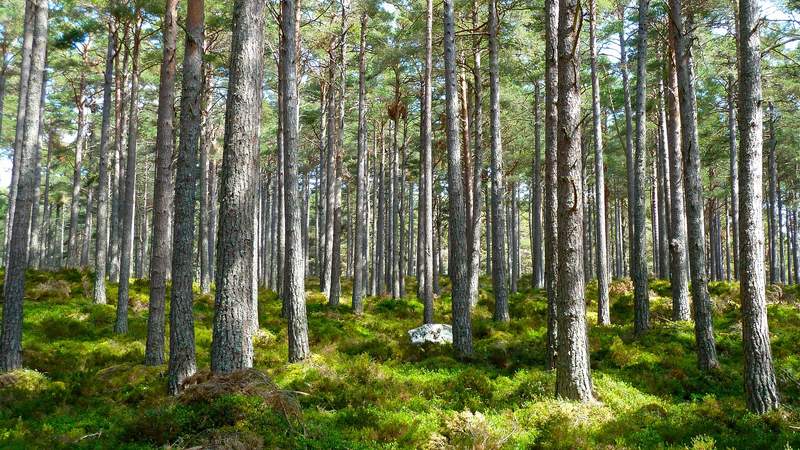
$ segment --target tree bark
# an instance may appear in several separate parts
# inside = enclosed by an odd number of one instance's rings
[[[685,209],[684,174],[681,146],[681,128],[680,105],[678,97],[678,88],[675,47],[674,43],[677,38],[675,27],[669,26],[670,43],[666,65],[666,103],[667,115],[666,119],[667,139],[669,158],[671,208],[670,213],[670,263],[672,298],[672,320],[690,321],[687,242],[687,230]]]
[[[747,403],[749,410],[758,413],[763,413],[778,407],[780,402],[772,361],[767,316],[764,280],[763,255],[762,180],[762,120],[761,59],[758,23],[761,19],[757,1],[740,0],[738,15],[738,73],[739,77],[738,116],[740,135],[739,186],[740,215],[739,228],[743,339],[745,362],[744,374]]]
[[[174,211],[172,238],[172,283],[170,303],[170,328],[168,372],[168,392],[173,395],[179,394],[185,379],[196,372],[192,282],[194,274],[193,258],[196,175],[195,165],[201,144],[202,124],[202,101],[204,86],[203,64],[204,42],[204,0],[189,0],[187,7],[180,113],[180,141],[178,149],[173,203]],[[202,236],[205,232],[201,225],[199,232]]]
[[[684,175],[686,190],[686,210],[693,304],[696,343],[698,352],[698,364],[701,370],[711,370],[719,366],[716,353],[713,329],[711,304],[708,292],[706,269],[702,182],[700,176],[700,166],[699,141],[697,127],[697,109],[694,82],[693,58],[691,52],[694,26],[693,15],[691,11],[686,18],[682,18],[681,0],[671,0],[671,26],[675,28],[676,57],[682,131],[682,146],[685,171]]]
[[[558,306],[557,296],[558,278],[558,254],[557,250],[558,234],[558,219],[557,212],[558,198],[556,185],[558,177],[557,172],[558,106],[558,46],[559,0],[545,0],[545,37],[546,41],[545,58],[545,192],[544,207],[545,285],[548,305],[547,324],[546,364],[548,369],[555,369],[557,352]]]
[[[21,142],[18,153],[19,180],[16,192],[16,207],[11,228],[9,255],[7,270],[7,281],[4,286],[4,302],[0,343],[0,373],[22,368],[22,346],[23,302],[25,291],[25,273],[28,263],[29,226],[33,204],[34,184],[34,151],[39,139],[42,83],[46,61],[48,21],[48,3],[42,0],[37,1],[31,0],[25,3],[32,19],[25,24],[25,35],[31,34],[31,48],[29,74],[25,80],[28,86],[25,100]]]
[[[109,177],[110,125],[112,102],[112,91],[114,60],[116,49],[116,24],[113,17],[109,17],[108,30],[108,44],[106,54],[104,77],[100,151],[98,163],[98,187],[97,224],[95,251],[95,274],[93,298],[95,304],[106,304],[106,276],[109,229]]]
[[[593,128],[594,135],[595,187],[596,221],[595,225],[596,235],[596,271],[598,282],[598,325],[610,325],[610,317],[608,283],[606,234],[605,189],[602,134],[600,104],[600,89],[597,62],[597,40],[596,35],[597,21],[596,0],[590,0],[590,46],[591,68]]]
[[[503,161],[500,118],[499,53],[497,36],[499,23],[496,0],[490,0],[488,4],[489,10],[489,21],[490,87],[491,176],[492,180],[491,188],[492,232],[492,269],[493,292],[495,300],[493,319],[500,322],[506,322],[510,320],[508,308],[508,287],[506,283],[506,258],[504,236],[506,221],[504,206]]]
[[[171,207],[172,173],[171,165],[174,151],[174,110],[176,70],[177,14],[178,0],[166,0],[165,12],[163,22],[163,51],[159,82],[159,97],[157,117],[157,129],[155,155],[155,178],[153,202],[153,222],[152,249],[149,274],[150,278],[148,324],[145,358],[145,365],[162,365],[164,360],[165,307],[166,285],[170,251],[168,231]],[[195,81],[184,79],[184,84]]]
[[[590,373],[587,328],[585,317],[585,292],[584,288],[582,230],[583,222],[583,196],[578,190],[581,183],[582,160],[581,154],[579,55],[579,31],[578,0],[562,0],[559,5],[558,48],[558,183],[558,354],[556,376],[556,394],[566,399],[588,402],[593,400],[592,385]]]
[[[127,161],[125,173],[125,183],[124,198],[120,205],[120,212],[122,216],[120,239],[120,264],[117,309],[114,332],[121,334],[128,333],[128,317],[129,285],[132,244],[134,229],[134,207],[136,171],[136,160],[138,121],[139,63],[141,39],[141,12],[138,7],[135,16],[133,43],[131,83],[128,125],[128,138]]]
[[[422,203],[421,207],[422,217],[419,224],[423,229],[421,234],[423,242],[423,285],[424,323],[434,323],[434,286],[433,235],[433,204],[432,181],[433,177],[432,162],[432,144],[431,140],[432,124],[432,38],[433,16],[433,0],[426,0],[425,64],[423,81],[422,118],[422,155],[421,159],[422,169]]]
[[[469,294],[468,259],[466,243],[463,238],[466,234],[466,215],[461,168],[461,156],[459,136],[459,115],[456,68],[455,29],[453,6],[452,0],[445,0],[443,6],[446,110],[446,135],[448,159],[449,223],[449,237],[450,256],[448,271],[452,286],[452,309],[453,345],[457,355],[462,358],[468,357],[473,353],[472,343],[471,312]],[[494,0],[490,0],[490,8],[495,8]]]
[[[211,355],[211,370],[216,373],[225,373],[251,367],[253,360],[252,338],[250,325],[252,310],[252,247],[258,137],[261,113],[263,61],[264,3],[254,0],[235,0],[233,8],[233,24],[230,67],[230,77],[226,109],[224,147],[220,191],[220,221],[218,229],[215,310]]]
[[[363,314],[363,298],[365,294],[367,284],[365,279],[367,262],[367,227],[368,221],[362,220],[365,216],[366,211],[367,183],[367,169],[366,164],[367,154],[366,91],[366,39],[368,15],[364,11],[360,19],[359,72],[358,123],[358,131],[357,142],[358,148],[357,165],[356,220],[356,227],[354,263],[355,267],[352,298],[352,306],[355,314],[359,315]]]
[[[639,335],[647,331],[650,327],[649,312],[649,301],[648,274],[646,250],[646,230],[645,213],[646,209],[644,185],[645,181],[646,159],[645,151],[646,139],[646,70],[647,54],[648,10],[649,0],[639,0],[638,40],[637,45],[636,120],[635,153],[633,159],[632,180],[633,188],[629,197],[629,208],[631,212],[632,233],[631,238],[631,275],[634,286],[634,333]]]
[[[284,80],[284,126],[283,130],[284,156],[284,190],[287,233],[286,239],[285,290],[284,295],[289,306],[288,315],[288,358],[290,363],[308,358],[310,354],[307,326],[305,290],[305,279],[300,226],[301,207],[298,197],[298,104],[296,71],[298,47],[297,14],[295,0],[282,0],[282,18],[281,27],[284,39],[282,49],[281,70]],[[258,88],[261,83],[255,83],[254,88]]]

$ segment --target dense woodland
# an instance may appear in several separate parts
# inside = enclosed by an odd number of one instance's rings
[[[800,48],[800,4],[794,0],[266,0],[61,0],[4,0],[0,6],[0,147],[8,172],[0,201],[3,289],[0,340],[0,448],[697,448],[800,448]],[[411,344],[408,330],[424,325],[452,331],[452,343]]]

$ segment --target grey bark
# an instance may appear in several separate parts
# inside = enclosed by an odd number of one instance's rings
[[[581,185],[581,171],[580,86],[579,74],[580,60],[578,0],[562,0],[559,7],[558,42],[558,183],[558,354],[556,372],[556,395],[563,398],[585,402],[593,401],[585,311],[582,232],[583,196],[578,190]]]
[[[93,298],[95,304],[106,304],[106,277],[109,230],[109,170],[110,134],[110,125],[112,102],[113,67],[116,48],[116,25],[113,18],[109,16],[108,31],[108,44],[107,48],[104,74],[103,97],[100,149],[98,163],[98,190],[97,223],[95,250],[95,274]]]
[[[421,159],[422,169],[422,203],[421,207],[422,217],[419,224],[423,230],[421,234],[423,242],[423,259],[421,263],[423,267],[423,283],[424,323],[433,323],[434,313],[434,307],[433,303],[434,295],[433,231],[432,154],[432,144],[431,140],[432,122],[431,112],[432,82],[432,44],[433,0],[426,0],[425,64],[423,84],[422,117],[422,155]]]
[[[281,69],[284,80],[284,127],[283,131],[285,183],[284,190],[287,233],[286,239],[285,290],[284,295],[289,306],[288,315],[288,358],[291,363],[310,357],[306,313],[304,267],[302,251],[302,238],[300,231],[301,207],[298,196],[298,105],[296,69],[297,65],[298,41],[296,7],[295,0],[283,0],[282,5],[282,20],[281,25],[284,39],[282,49]],[[261,83],[255,83],[256,89]]]
[[[187,7],[180,113],[180,141],[178,150],[173,201],[174,211],[172,238],[172,286],[170,296],[170,322],[168,376],[168,392],[173,395],[179,393],[185,379],[196,372],[192,282],[194,273],[192,261],[193,254],[196,175],[195,166],[199,150],[202,131],[202,93],[205,88],[203,78],[204,0],[189,0]],[[201,235],[205,233],[202,227],[198,230]]]
[[[499,23],[496,0],[490,0],[488,5],[489,9],[489,21],[490,89],[491,180],[492,242],[492,280],[495,303],[493,317],[494,321],[505,322],[510,320],[508,308],[508,287],[506,283],[506,260],[505,245],[503,237],[506,224],[504,205],[503,163],[500,115],[500,96],[498,32]]]
[[[628,168],[632,174],[633,189],[629,198],[629,207],[631,211],[631,275],[634,287],[634,331],[637,335],[645,332],[650,328],[649,311],[649,301],[648,274],[646,250],[646,227],[645,216],[646,208],[644,182],[645,184],[646,157],[645,153],[646,137],[646,78],[648,15],[649,0],[639,0],[639,14],[637,48],[636,112],[636,122],[635,151],[633,159],[633,169]]]
[[[120,213],[122,217],[121,230],[119,282],[116,319],[114,331],[123,334],[128,332],[128,315],[129,285],[132,243],[134,231],[134,207],[136,171],[136,160],[138,120],[139,62],[141,26],[141,11],[137,8],[135,19],[135,30],[133,40],[132,65],[130,99],[128,123],[127,161],[125,173],[125,182],[124,199],[120,203]]]
[[[26,8],[30,9],[31,21],[25,22],[26,35],[30,33],[32,37],[29,75],[26,80],[28,85],[23,119],[21,144],[18,154],[19,180],[16,201],[16,208],[11,229],[9,256],[7,267],[7,281],[4,286],[4,302],[2,322],[0,333],[0,373],[22,368],[22,342],[23,300],[25,292],[25,272],[28,262],[29,229],[34,190],[34,151],[39,139],[40,123],[40,106],[43,75],[46,62],[48,6],[47,1],[26,1]]]
[[[593,133],[594,154],[596,221],[595,225],[596,243],[596,273],[598,281],[598,325],[610,325],[610,319],[607,260],[605,196],[605,187],[603,153],[602,132],[600,106],[600,91],[597,62],[597,40],[596,35],[597,21],[596,0],[590,0],[590,47],[592,95]]]
[[[358,109],[358,130],[357,143],[358,147],[357,166],[356,219],[356,233],[355,237],[356,245],[354,259],[355,266],[352,299],[352,306],[355,313],[359,315],[363,313],[363,298],[365,294],[367,284],[365,279],[367,262],[367,221],[363,219],[366,213],[367,181],[367,169],[366,165],[367,155],[366,90],[366,39],[368,15],[363,11],[360,21],[361,26],[359,52],[359,86]]]
[[[263,58],[264,3],[256,0],[236,0],[233,7],[234,15],[230,67],[230,77],[226,110],[224,148],[221,177],[219,214],[220,218],[217,241],[217,259],[215,309],[211,356],[211,368],[214,373],[224,373],[251,367],[253,360],[252,338],[250,324],[252,309],[252,249],[256,172],[262,94]]]
[[[703,189],[700,174],[700,166],[699,141],[697,127],[697,108],[694,82],[695,78],[691,45],[693,38],[694,23],[692,12],[682,19],[681,0],[671,0],[671,21],[675,31],[677,70],[682,131],[682,148],[684,160],[686,197],[686,210],[691,277],[691,283],[696,342],[698,354],[698,364],[701,370],[711,370],[719,366],[716,353],[713,329],[711,304],[707,286],[703,208]]]
[[[531,190],[531,242],[532,264],[532,286],[538,289],[542,287],[544,279],[544,273],[543,266],[544,256],[542,250],[542,206],[541,149],[540,82],[537,80],[534,85],[534,155],[533,172]]]
[[[545,152],[545,187],[544,210],[545,284],[548,308],[547,321],[546,365],[548,369],[555,369],[557,356],[558,304],[557,300],[558,272],[558,261],[557,244],[558,240],[557,207],[558,198],[556,185],[558,177],[557,172],[558,106],[558,44],[559,0],[545,0]]]
[[[739,77],[738,120],[740,133],[739,192],[740,209],[739,228],[743,339],[745,362],[744,378],[748,409],[757,413],[763,413],[778,407],[780,401],[773,367],[767,318],[763,261],[762,174],[762,114],[761,62],[759,30],[760,13],[757,2],[750,0],[740,0],[738,15],[738,73]]]
[[[145,365],[161,365],[164,361],[164,350],[166,279],[170,262],[169,227],[170,211],[172,207],[172,170],[171,166],[174,149],[174,128],[177,30],[177,12],[178,0],[166,0],[164,17],[162,22],[163,50],[159,82],[159,98],[157,116],[157,128],[155,154],[155,177],[153,201],[153,214],[152,247],[149,278],[150,277],[148,313],[148,328],[145,353]],[[183,79],[184,86],[193,84],[195,80]]]
[[[464,236],[466,236],[466,215],[461,168],[461,156],[459,134],[459,114],[456,67],[455,28],[453,6],[452,0],[445,0],[443,6],[446,113],[447,118],[446,135],[448,158],[449,224],[449,234],[450,260],[448,266],[448,272],[452,286],[452,309],[453,345],[458,357],[469,357],[473,351],[472,343],[471,312],[469,294],[468,257]],[[494,0],[490,0],[489,7],[495,8]]]
[[[689,296],[687,241],[687,230],[684,200],[683,164],[682,160],[681,141],[680,107],[678,95],[677,72],[674,45],[670,45],[666,66],[667,80],[665,94],[667,112],[666,116],[667,144],[669,156],[670,188],[670,241],[669,245],[672,298],[672,316],[673,320],[685,321],[690,319]],[[670,39],[673,43],[677,36],[674,27],[669,27]]]

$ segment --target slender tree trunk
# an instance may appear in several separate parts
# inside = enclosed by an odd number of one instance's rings
[[[252,251],[255,175],[258,151],[258,130],[260,126],[263,70],[264,3],[253,0],[235,0],[231,50],[230,77],[226,110],[224,148],[220,192],[220,222],[218,230],[215,311],[211,355],[211,370],[216,373],[224,373],[252,367],[253,351],[251,330],[252,298]],[[284,16],[283,21],[293,20]]]
[[[545,58],[545,189],[544,209],[545,283],[548,304],[547,325],[546,364],[548,369],[556,369],[558,316],[557,288],[558,284],[558,254],[557,250],[558,234],[558,220],[557,211],[558,197],[556,185],[558,180],[557,167],[558,111],[558,47],[559,0],[545,0],[545,37],[546,41]]]
[[[25,34],[32,34],[29,74],[25,81],[28,85],[25,100],[21,143],[18,154],[19,180],[16,192],[16,207],[11,230],[9,254],[7,269],[7,281],[4,286],[4,302],[0,343],[0,373],[22,368],[22,343],[23,301],[25,290],[25,272],[28,260],[29,229],[34,190],[34,151],[39,139],[40,125],[40,106],[43,75],[46,62],[48,23],[48,2],[30,0],[26,5],[26,10],[30,10],[31,20],[25,23]]]
[[[597,20],[596,1],[590,0],[590,44],[592,96],[593,130],[594,134],[595,186],[595,202],[597,210],[595,227],[596,233],[596,255],[597,259],[596,268],[598,283],[598,325],[610,325],[610,317],[608,283],[606,234],[605,189],[600,101],[600,89],[597,64],[597,40],[596,36]]]
[[[116,320],[114,329],[116,333],[123,334],[128,332],[128,311],[130,268],[133,236],[134,232],[134,207],[136,171],[136,159],[138,124],[139,61],[141,26],[141,11],[137,8],[135,18],[133,43],[130,103],[130,108],[128,120],[128,143],[124,198],[120,205],[120,212],[122,216],[119,283]]]
[[[28,91],[30,86],[29,79],[30,75],[33,44],[36,25],[35,21],[36,5],[32,0],[26,0],[25,5],[20,67],[15,136],[13,146],[12,169],[11,179],[9,188],[8,207],[6,218],[4,238],[4,253],[6,265],[10,269],[11,238],[15,217],[17,193],[21,169],[22,148],[25,136],[25,125]],[[8,270],[4,273],[5,283],[9,283]]]
[[[305,294],[305,279],[302,249],[302,237],[300,233],[300,216],[301,206],[298,197],[298,104],[296,71],[298,50],[297,13],[295,0],[283,0],[282,5],[282,18],[281,27],[284,39],[282,49],[281,70],[284,80],[284,127],[283,131],[285,183],[284,188],[287,230],[286,245],[286,281],[284,294],[289,305],[288,324],[289,347],[288,358],[291,363],[310,357],[307,324]],[[254,88],[258,88],[261,83],[254,83]]]
[[[468,357],[473,353],[472,343],[471,312],[469,294],[468,257],[464,236],[466,236],[466,215],[461,168],[461,155],[459,137],[459,114],[456,71],[455,24],[452,0],[445,0],[443,7],[446,114],[447,118],[446,133],[448,156],[449,238],[450,257],[448,271],[452,286],[452,309],[453,345],[458,357]],[[490,9],[495,7],[494,0],[490,0]]]
[[[355,314],[363,314],[363,304],[362,300],[365,294],[366,284],[364,277],[367,264],[367,221],[362,220],[366,212],[367,182],[367,171],[366,162],[367,158],[366,90],[366,39],[368,15],[364,12],[361,16],[361,24],[359,54],[359,87],[358,110],[358,142],[356,210],[356,250],[354,256],[355,266],[352,299],[352,305]]]
[[[762,184],[762,121],[761,60],[759,30],[760,13],[757,2],[749,0],[740,0],[738,14],[738,73],[739,77],[738,116],[740,135],[739,182],[740,218],[739,222],[740,264],[742,307],[743,342],[745,359],[744,377],[748,409],[757,413],[763,413],[778,407],[780,401],[772,361],[767,316],[764,280],[763,255]]]
[[[116,48],[116,25],[113,18],[109,18],[108,29],[108,44],[106,54],[104,77],[100,151],[98,163],[98,191],[97,224],[95,251],[95,278],[93,298],[95,304],[106,304],[106,266],[109,234],[109,175],[108,171],[110,146],[110,127],[112,100],[113,67]]]
[[[669,239],[670,221],[670,209],[671,199],[669,195],[669,168],[668,164],[666,130],[666,116],[664,108],[664,87],[662,77],[658,77],[658,125],[657,188],[657,195],[660,200],[658,204],[659,222],[658,221],[659,239],[659,278],[671,280],[670,267]]]
[[[671,43],[666,64],[667,73],[666,98],[667,118],[666,116],[667,144],[669,152],[670,190],[671,205],[670,216],[670,263],[672,298],[672,316],[673,320],[685,321],[690,319],[689,296],[687,241],[687,229],[684,202],[684,172],[681,147],[681,130],[680,105],[678,97],[677,62],[673,43],[677,39],[675,27],[670,26],[669,31]]]
[[[777,163],[776,152],[777,142],[775,130],[776,115],[773,102],[768,102],[769,120],[769,134],[770,138],[769,145],[769,216],[769,259],[770,263],[769,274],[770,283],[773,284],[777,283],[779,278],[776,247],[777,247],[778,210],[777,203]]]
[[[425,65],[423,83],[422,116],[422,146],[421,169],[422,187],[422,200],[420,225],[423,229],[421,236],[423,243],[423,259],[421,263],[423,267],[423,294],[422,298],[424,306],[423,323],[434,323],[434,291],[433,230],[433,196],[432,187],[433,179],[431,134],[432,130],[432,111],[431,107],[432,99],[432,46],[433,0],[426,0]],[[448,5],[452,12],[452,3]],[[459,166],[453,170],[460,170]]]
[[[556,376],[556,394],[563,398],[585,402],[593,401],[592,384],[590,372],[587,329],[585,315],[582,232],[583,197],[579,191],[582,168],[581,153],[579,55],[579,31],[578,0],[562,0],[559,6],[558,47],[558,214],[558,353]]]
[[[491,157],[492,197],[491,201],[492,215],[492,268],[493,292],[495,300],[493,319],[500,322],[506,322],[510,320],[508,308],[508,287],[506,283],[506,259],[505,246],[503,238],[506,218],[504,207],[503,161],[501,135],[500,108],[499,52],[497,36],[499,23],[496,0],[489,0],[489,42],[490,64],[490,113]]]
[[[196,372],[192,284],[194,272],[192,261],[193,253],[196,174],[195,165],[201,145],[202,123],[202,101],[204,86],[203,66],[204,40],[204,0],[189,0],[187,7],[186,32],[184,51],[180,113],[180,143],[178,149],[174,195],[174,214],[172,238],[172,285],[170,297],[170,327],[168,373],[168,392],[173,395],[179,393],[185,379]],[[205,232],[201,225],[199,232],[202,236]],[[206,170],[201,164],[201,172]]]
[[[80,267],[85,268],[89,267],[89,254],[92,225],[92,214],[94,195],[94,188],[91,186],[87,186],[87,197],[85,211],[84,234],[82,242],[80,261]]]
[[[630,221],[632,225],[631,244],[631,274],[634,286],[634,333],[639,335],[647,331],[650,327],[649,318],[649,297],[647,260],[646,251],[646,230],[645,213],[646,209],[644,185],[645,181],[646,155],[646,70],[647,54],[648,10],[649,0],[639,0],[639,12],[637,54],[636,108],[636,120],[635,153],[632,160],[633,168],[627,171],[634,176],[628,180],[634,184],[629,199]]]
[[[540,82],[537,80],[534,84],[534,154],[533,173],[531,187],[531,242],[532,264],[532,287],[538,289],[542,288],[544,275],[543,264],[544,256],[542,250],[542,191],[541,168],[541,139],[540,94]]]
[[[682,19],[681,0],[671,0],[672,26],[676,28],[676,51],[681,121],[686,190],[686,211],[691,272],[691,282],[696,342],[698,353],[698,363],[701,370],[711,370],[719,366],[716,353],[711,312],[711,304],[707,287],[703,209],[703,197],[700,167],[699,141],[697,127],[697,109],[695,93],[693,59],[691,53],[694,26],[693,13]]]
[[[87,117],[88,101],[85,97],[86,82],[84,72],[81,72],[80,78],[75,96],[75,103],[78,114],[77,117],[77,134],[75,144],[75,159],[73,169],[71,198],[70,201],[70,216],[68,242],[68,266],[73,267],[78,267],[80,252],[78,241],[78,221],[81,178],[81,174],[83,167],[83,157],[89,130],[89,121]]]
[[[153,202],[153,244],[150,265],[150,293],[147,342],[145,353],[145,365],[161,365],[164,361],[165,307],[166,285],[170,251],[168,230],[172,200],[171,166],[174,149],[174,108],[176,67],[177,25],[177,10],[178,0],[166,0],[163,28],[163,52],[159,82],[159,95],[155,157],[155,178]]]

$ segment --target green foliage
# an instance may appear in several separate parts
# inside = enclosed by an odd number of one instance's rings
[[[800,360],[795,347],[800,334],[800,314],[792,287],[783,289],[782,299],[769,306],[776,369],[785,407],[760,417],[747,412],[743,399],[741,333],[738,324],[738,286],[734,283],[712,283],[709,288],[715,302],[734,302],[735,307],[717,308],[715,320],[722,366],[718,372],[705,374],[696,369],[692,323],[674,323],[664,314],[654,314],[653,330],[640,339],[632,338],[630,284],[620,279],[612,284],[612,326],[590,328],[590,347],[597,404],[579,404],[554,398],[555,373],[544,369],[546,302],[541,291],[527,290],[512,297],[512,323],[492,323],[489,280],[482,281],[482,300],[474,313],[476,357],[469,361],[454,360],[449,346],[410,346],[406,331],[419,325],[421,306],[417,299],[368,298],[364,316],[354,318],[346,305],[331,310],[317,293],[309,296],[309,320],[314,356],[308,361],[286,365],[286,330],[279,313],[281,304],[274,292],[262,291],[259,312],[262,327],[256,340],[256,371],[225,379],[211,377],[207,372],[213,297],[196,295],[198,363],[201,370],[191,388],[177,398],[166,397],[166,367],[142,366],[146,311],[131,311],[131,332],[124,337],[113,334],[114,306],[91,304],[82,285],[91,274],[75,271],[30,273],[25,319],[24,362],[29,369],[0,375],[0,448],[144,448],[171,447],[361,449],[376,448],[489,449],[512,448],[780,448],[800,446],[796,428],[800,423]],[[653,279],[653,309],[669,307],[669,284]],[[449,294],[446,290],[436,302],[436,317],[448,321]],[[147,282],[134,282],[131,294],[146,303]],[[589,294],[590,326],[596,304]]]

